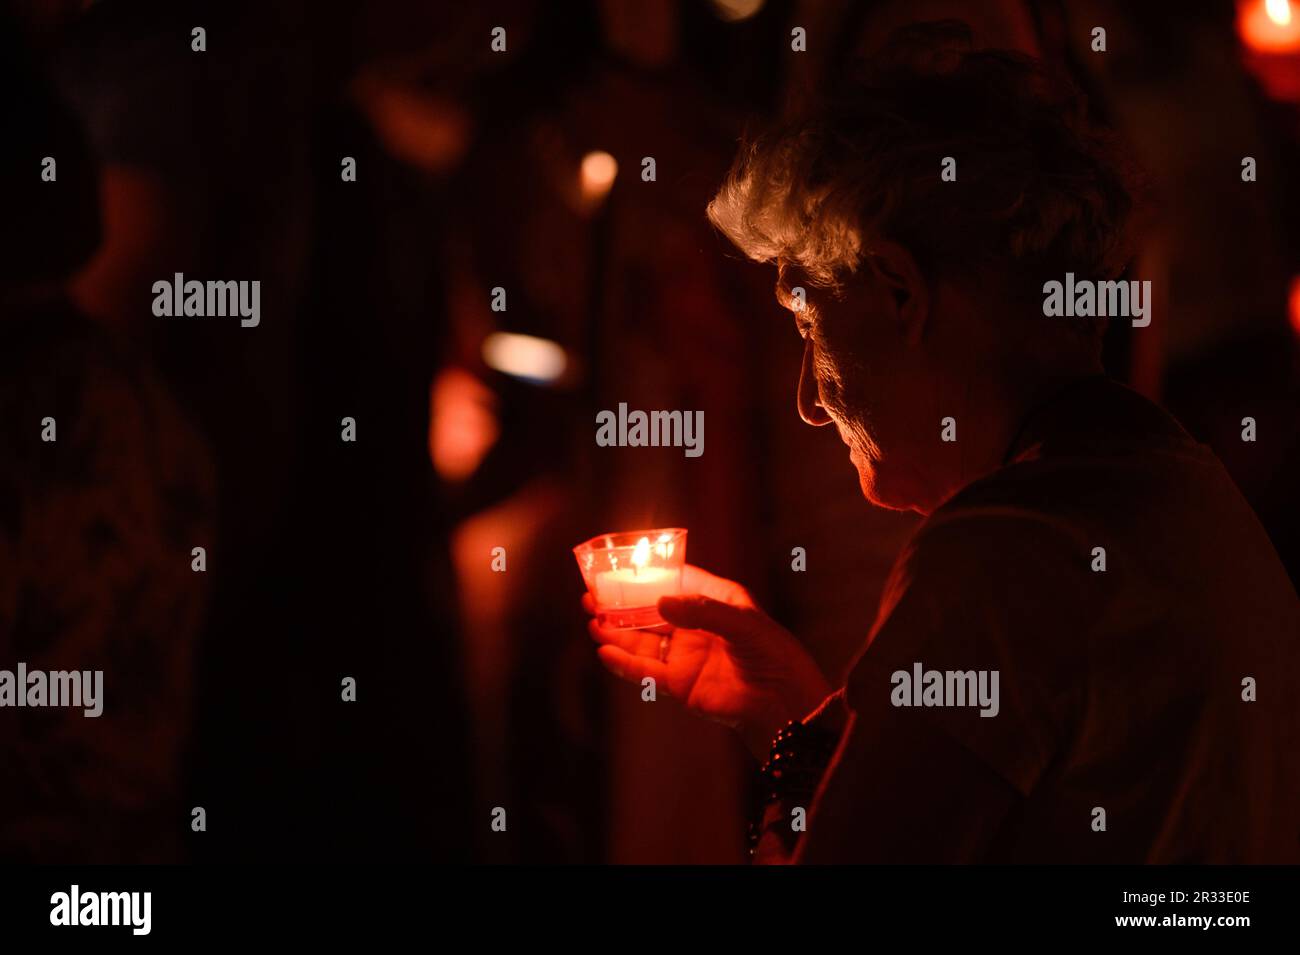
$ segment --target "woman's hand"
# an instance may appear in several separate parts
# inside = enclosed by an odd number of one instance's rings
[[[787,722],[807,716],[833,691],[817,665],[795,637],[758,608],[741,585],[687,564],[684,573],[683,596],[661,598],[658,605],[661,616],[673,626],[666,662],[659,661],[662,633],[650,630],[613,630],[602,628],[596,618],[588,626],[593,639],[602,645],[597,652],[602,663],[619,678],[639,684],[646,676],[656,679],[656,688],[682,701],[691,711],[735,728],[758,759],[765,759],[773,737]],[[596,607],[589,594],[583,597],[584,610],[595,615]]]

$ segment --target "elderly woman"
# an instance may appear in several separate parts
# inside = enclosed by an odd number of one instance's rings
[[[1238,862],[1295,861],[1300,821],[1296,697],[1300,602],[1266,534],[1216,458],[1161,409],[1101,373],[1101,324],[1126,318],[1059,317],[1043,303],[1053,283],[1126,279],[1133,205],[1128,179],[1108,138],[1090,124],[1081,98],[1017,53],[971,50],[951,27],[928,25],[899,35],[870,71],[817,113],[747,142],[707,214],[746,255],[777,267],[777,298],[790,309],[805,345],[797,408],[811,426],[834,425],[870,503],[927,516],[895,565],[878,614],[844,688],[832,688],[797,639],[757,608],[741,585],[690,568],[686,595],[659,602],[674,635],[591,627],[603,664],[623,679],[651,678],[692,710],[735,727],[761,760],[769,798],[756,837],[760,861],[1053,861]]]

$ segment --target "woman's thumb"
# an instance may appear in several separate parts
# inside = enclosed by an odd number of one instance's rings
[[[659,599],[658,609],[662,617],[677,628],[706,630],[730,640],[741,640],[754,637],[760,632],[763,620],[762,615],[750,608],[738,607],[700,595],[665,596]]]

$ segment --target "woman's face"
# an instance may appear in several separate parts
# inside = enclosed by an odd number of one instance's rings
[[[863,495],[873,504],[892,509],[924,509],[929,502],[931,481],[924,480],[926,445],[938,441],[938,419],[928,423],[932,403],[922,347],[908,344],[889,285],[867,274],[857,278],[841,298],[805,287],[801,298],[784,268],[777,289],[777,298],[792,312],[805,346],[798,389],[798,406],[802,419],[814,426],[834,424],[858,476]]]

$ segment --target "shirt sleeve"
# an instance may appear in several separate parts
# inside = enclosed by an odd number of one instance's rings
[[[811,786],[807,792],[790,791],[782,798],[771,798],[770,793],[759,792],[760,804],[756,820],[752,824],[751,862],[760,865],[788,864],[793,860],[802,830],[792,825],[792,813],[801,807],[806,810],[811,805],[817,786]],[[844,691],[843,687],[830,695],[802,721],[812,735],[826,743],[841,740],[849,714],[844,701]],[[810,768],[815,767],[822,782],[829,768],[835,750],[828,746],[824,752],[814,752],[817,746],[800,756]]]
[[[906,734],[908,725],[937,731],[963,747],[1023,795],[1027,795],[1067,745],[1080,710],[1087,677],[1087,638],[1101,598],[1089,567],[1089,544],[1070,530],[1032,514],[1001,508],[985,508],[932,518],[911,542],[892,572],[868,646],[849,673],[845,700],[858,718],[872,719],[892,708],[893,724]]]

